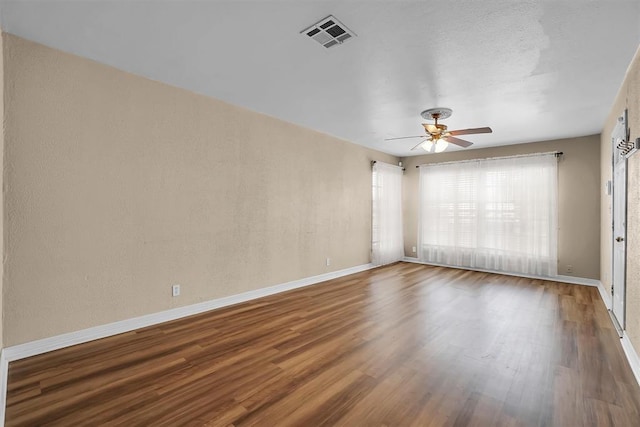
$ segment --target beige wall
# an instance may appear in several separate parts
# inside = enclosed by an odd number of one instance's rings
[[[397,158],[218,101],[126,73],[5,34],[6,120],[6,164],[7,258],[5,268],[5,347],[46,337],[368,263],[370,258],[371,160],[397,162]],[[182,284],[182,296],[172,299],[169,287]],[[331,267],[325,265],[326,257],[331,257]]]
[[[627,186],[627,240],[626,317],[626,331],[636,351],[640,353],[640,152],[630,156],[627,166],[628,181]],[[628,122],[631,140],[640,137],[640,48],[631,63],[605,124],[601,139],[601,186],[604,187],[605,183],[612,178],[612,159],[611,134],[615,126],[617,118],[623,113],[624,109],[628,109]],[[601,282],[610,293],[612,282],[612,233],[611,226],[612,222],[611,197],[602,197],[601,210]]]
[[[405,255],[416,257],[411,248],[417,245],[418,197],[418,171],[416,165],[429,163],[555,151],[563,151],[564,155],[559,162],[559,189],[558,274],[595,279],[599,279],[599,262],[600,238],[598,230],[600,219],[599,205],[600,201],[600,183],[599,172],[600,164],[599,135],[491,148],[449,152],[406,158],[402,159],[406,168],[403,186]],[[567,265],[573,266],[573,274],[567,271]]]

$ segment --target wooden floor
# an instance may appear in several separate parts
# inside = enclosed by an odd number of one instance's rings
[[[356,426],[640,426],[640,390],[626,361],[617,336],[596,288],[413,264],[399,263],[294,291],[10,363],[6,422],[8,426],[38,426],[42,425],[209,426],[318,426],[327,425]]]

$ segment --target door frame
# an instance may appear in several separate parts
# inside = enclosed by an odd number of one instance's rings
[[[627,206],[627,158],[617,146],[621,140],[628,141],[627,114],[626,108],[623,113],[618,119],[618,121],[611,135],[612,149],[611,213],[612,225],[611,241],[612,245],[611,272],[611,313],[617,327],[619,327],[621,332],[625,330],[626,326],[626,255],[627,237],[626,228]],[[622,294],[620,297],[622,301],[621,316],[617,315],[614,310],[616,298],[616,280],[616,245],[624,245],[623,249],[622,272]],[[616,215],[620,214],[616,211],[616,187],[624,189],[619,195],[623,197],[622,220],[624,224],[624,236],[616,236],[615,230],[616,222]],[[624,169],[623,185],[616,186],[616,169],[621,162]],[[620,243],[615,239],[620,237],[623,239]]]

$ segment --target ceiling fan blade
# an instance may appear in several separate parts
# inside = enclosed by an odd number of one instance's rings
[[[430,134],[436,133],[440,133],[440,129],[438,129],[435,125],[431,124],[422,124],[426,131]]]
[[[385,141],[398,140],[402,139],[419,138],[424,138],[425,136],[426,135],[422,135],[418,136],[410,136],[400,137],[390,138],[386,138]]]
[[[453,136],[460,135],[477,134],[488,133],[492,133],[492,129],[489,127],[485,127],[481,128],[476,128],[457,130],[450,131],[447,133]]]
[[[411,149],[411,150],[415,150],[424,144],[428,139],[425,138],[425,139],[418,144],[412,148]]]
[[[447,136],[442,139],[444,139],[450,143],[457,145],[464,148],[465,148],[470,146],[474,144],[472,142],[461,139],[451,136]]]

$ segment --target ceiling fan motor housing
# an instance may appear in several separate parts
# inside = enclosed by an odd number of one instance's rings
[[[427,120],[440,120],[448,118],[452,115],[452,111],[450,108],[438,107],[437,108],[433,108],[422,111],[421,114],[422,117]]]

